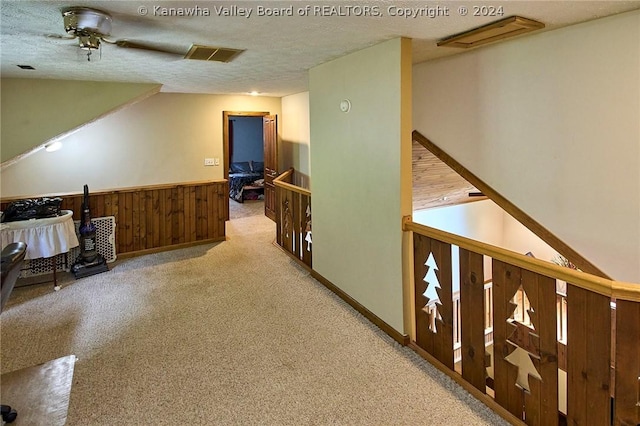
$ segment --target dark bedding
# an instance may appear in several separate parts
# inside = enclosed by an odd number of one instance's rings
[[[245,185],[250,185],[257,180],[263,179],[263,173],[229,173],[229,186],[230,198],[238,202],[243,203],[243,189]]]

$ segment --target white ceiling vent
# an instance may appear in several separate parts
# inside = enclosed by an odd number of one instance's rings
[[[225,62],[229,62],[235,58],[239,54],[245,50],[215,47],[199,45],[193,44],[187,53],[184,58],[186,59],[210,61]]]
[[[458,34],[444,39],[438,42],[436,46],[442,46],[464,48],[471,48],[501,40],[544,28],[545,24],[537,21],[517,16],[513,16]]]

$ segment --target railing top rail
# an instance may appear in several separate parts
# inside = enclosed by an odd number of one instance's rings
[[[413,222],[410,216],[403,218],[403,231],[410,231],[446,242],[477,253],[489,256],[493,258],[530,271],[553,278],[562,280],[587,290],[618,299],[640,302],[640,284],[628,283],[611,280],[568,268],[488,244]]]
[[[311,191],[306,189],[284,181],[293,175],[295,169],[291,168],[284,172],[277,177],[273,181],[274,185],[279,187],[293,191],[304,195],[311,196]]]

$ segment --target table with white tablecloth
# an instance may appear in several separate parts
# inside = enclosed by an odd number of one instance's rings
[[[3,247],[13,242],[21,241],[27,243],[27,249],[25,259],[52,258],[54,278],[54,284],[56,284],[56,256],[68,253],[73,248],[80,245],[77,237],[73,220],[73,212],[69,210],[62,210],[60,215],[55,217],[1,223],[0,227],[1,243]]]

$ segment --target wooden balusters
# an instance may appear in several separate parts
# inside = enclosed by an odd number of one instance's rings
[[[312,240],[311,195],[309,191],[292,184],[294,170],[290,169],[274,179],[276,199],[276,243],[293,257],[310,268],[312,267]]]
[[[460,249],[460,301],[461,319],[462,371],[462,377],[479,390],[484,393],[486,388],[485,343],[485,321],[484,290],[483,256],[464,249]]]
[[[416,311],[416,326],[417,332],[416,343],[449,368],[454,370],[453,331],[452,269],[451,264],[451,245],[415,233],[414,238],[415,305]],[[437,294],[437,300],[434,313],[436,317],[434,322],[430,316],[427,305],[432,306],[434,300],[429,301],[425,295],[428,291],[432,295]],[[429,260],[431,255],[436,262],[432,264]],[[437,289],[435,293],[428,286],[432,286]]]
[[[640,425],[640,284],[621,283],[562,267],[405,220],[404,229],[414,233],[415,344],[439,361],[437,365],[478,397],[489,399],[488,404],[510,421],[516,421],[505,410],[529,425],[555,425],[564,417],[569,425]],[[450,315],[454,305],[451,298],[452,259],[452,245],[459,247],[460,290],[455,306],[461,314],[454,323]],[[493,343],[493,395],[485,395],[485,348]],[[460,338],[461,369],[452,363],[453,335]],[[492,284],[484,284],[484,256],[491,257]],[[566,284],[566,296],[556,293],[557,282]],[[616,299],[616,307],[612,310],[611,299]],[[460,328],[452,331],[450,323]],[[558,409],[562,401],[562,414]]]
[[[610,424],[611,412],[610,367],[611,341],[611,315],[610,298],[581,288],[568,283],[567,294],[567,424],[585,425],[590,424],[606,425]]]
[[[639,387],[640,379],[640,303],[621,300],[616,300],[616,319],[615,396],[614,425],[640,425],[640,391]]]

